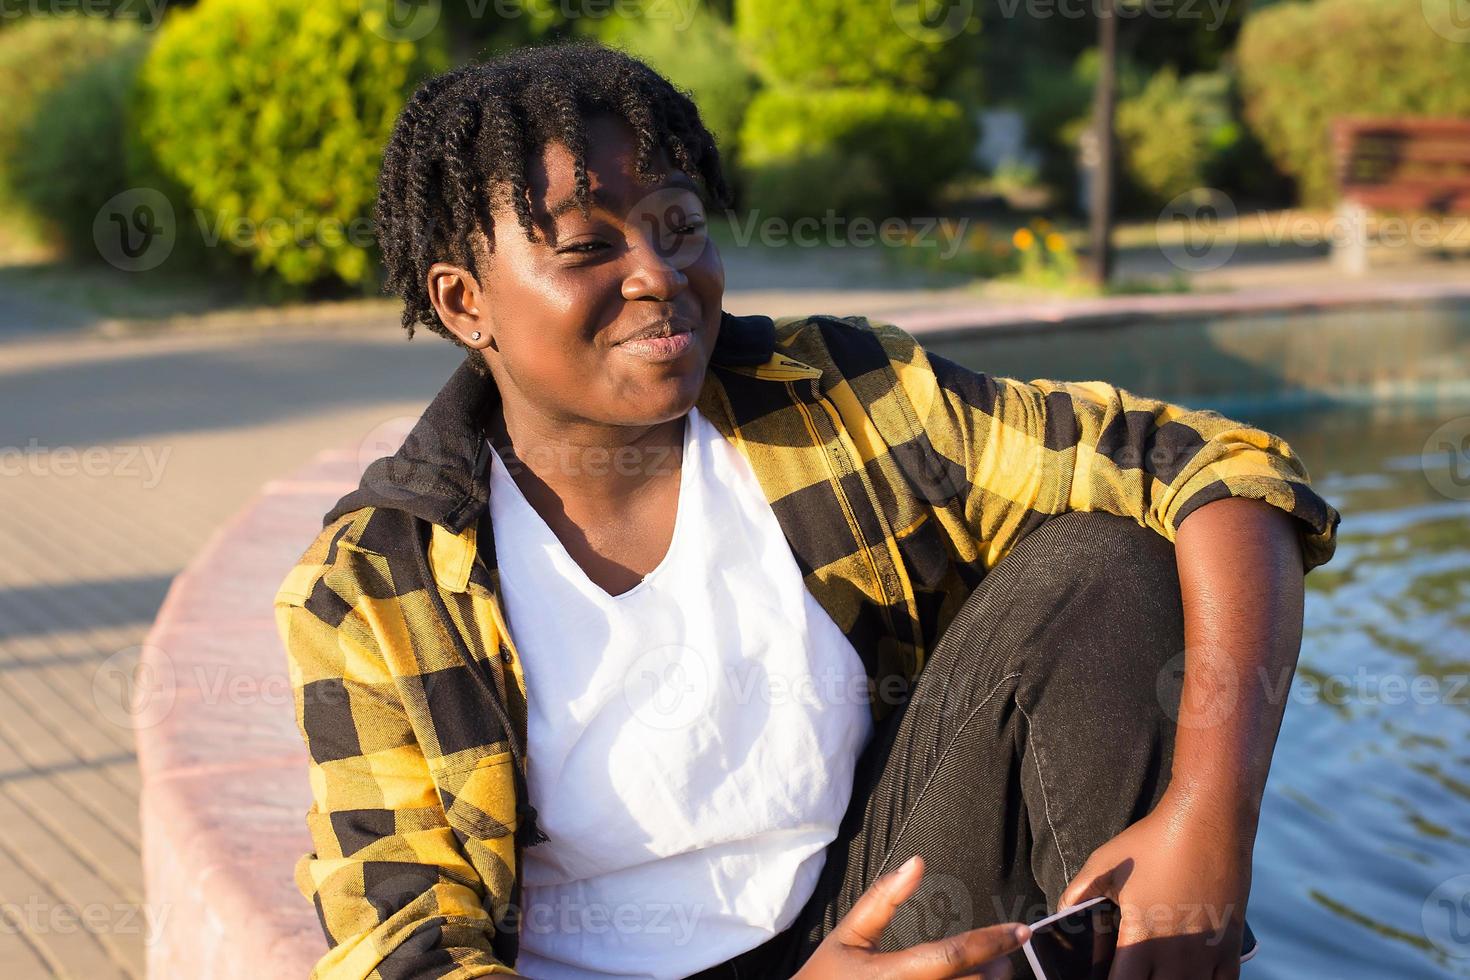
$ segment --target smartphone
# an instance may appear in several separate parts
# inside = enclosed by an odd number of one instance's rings
[[[1107,980],[1116,948],[1121,917],[1119,907],[1107,897],[1097,897],[1058,912],[1030,925],[1032,933],[1022,950],[1037,980]],[[1249,960],[1257,951],[1257,941],[1247,921],[1243,929],[1241,963]]]

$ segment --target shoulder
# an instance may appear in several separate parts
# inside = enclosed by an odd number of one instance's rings
[[[323,527],[295,561],[278,588],[274,598],[274,605],[304,605],[321,596],[323,587],[340,596],[367,591],[392,592],[393,568],[413,559],[413,518],[397,509],[368,506],[341,515]]]
[[[810,315],[775,318],[776,345],[787,355],[827,371],[831,370],[847,378],[899,365],[910,365],[923,358],[923,351],[914,337],[895,324],[861,315],[814,314]]]

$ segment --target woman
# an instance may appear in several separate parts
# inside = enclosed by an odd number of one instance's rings
[[[428,80],[401,114],[385,152],[377,217],[390,288],[404,298],[406,329],[422,323],[465,349],[467,356],[395,455],[375,462],[335,508],[275,599],[311,763],[313,851],[297,863],[297,886],[314,903],[330,946],[316,977],[536,976],[881,977],[998,976],[1011,969],[1026,922],[1095,894],[1115,897],[1125,912],[1113,977],[1235,977],[1260,798],[1283,705],[1267,697],[1292,670],[1300,639],[1303,571],[1330,558],[1338,515],[1310,489],[1304,467],[1274,435],[1108,387],[986,377],[929,354],[899,329],[857,317],[737,318],[722,312],[723,268],[704,227],[708,203],[729,200],[717,152],[691,101],[642,63],[596,45],[528,49]],[[1182,695],[1166,682],[1184,664]]]

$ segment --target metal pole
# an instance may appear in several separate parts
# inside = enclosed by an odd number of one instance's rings
[[[1097,153],[1096,166],[1091,184],[1090,218],[1091,272],[1094,284],[1101,288],[1107,287],[1113,267],[1112,231],[1116,152],[1114,126],[1116,94],[1117,22],[1114,0],[1109,0],[1100,10],[1099,29],[1100,67],[1095,96],[1093,130]]]

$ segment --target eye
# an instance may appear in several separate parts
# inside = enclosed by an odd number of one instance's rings
[[[607,247],[605,243],[595,240],[577,243],[558,250],[558,253],[587,254],[600,249]]]

